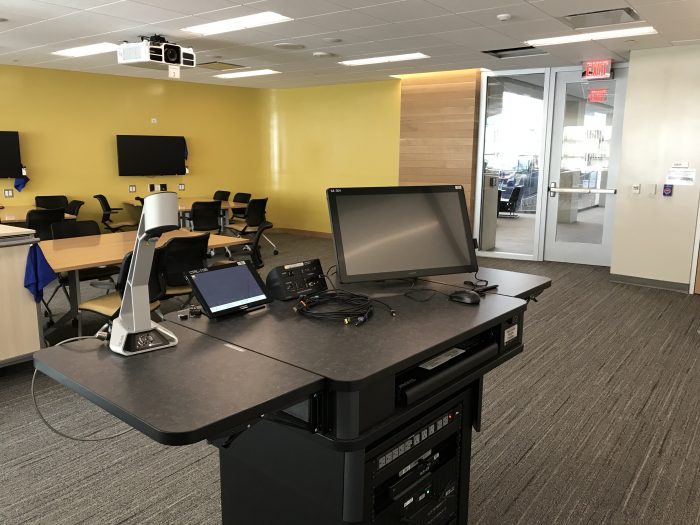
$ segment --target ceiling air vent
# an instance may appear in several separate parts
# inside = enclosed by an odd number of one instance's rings
[[[247,66],[232,64],[216,61],[201,63],[197,64],[197,67],[209,69],[219,71],[228,71],[243,68]]]
[[[581,30],[630,23],[636,22],[640,20],[639,15],[631,8],[621,8],[615,9],[568,15],[557,19],[575,30]]]
[[[500,59],[518,58],[545,55],[549,54],[547,52],[532,46],[526,46],[522,47],[485,51],[482,52]]]

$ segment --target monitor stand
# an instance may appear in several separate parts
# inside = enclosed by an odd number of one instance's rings
[[[393,279],[378,281],[368,281],[357,283],[341,283],[337,274],[331,279],[334,279],[334,285],[337,289],[341,289],[346,291],[365,295],[371,298],[378,298],[402,295],[407,292],[412,288],[416,286],[417,279],[413,278],[399,279]]]

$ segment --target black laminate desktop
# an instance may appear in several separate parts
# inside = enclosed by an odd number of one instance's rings
[[[444,498],[459,523],[467,522],[471,426],[479,427],[483,375],[522,351],[522,322],[526,301],[501,295],[487,295],[478,306],[453,303],[440,294],[424,304],[398,294],[382,298],[398,312],[395,318],[379,304],[371,321],[359,327],[303,318],[292,311],[293,303],[276,302],[261,311],[217,321],[197,317],[182,321],[172,314],[166,324],[181,339],[178,347],[123,359],[92,341],[45,349],[34,355],[37,368],[163,444],[184,444],[206,439],[220,449],[223,523],[290,524],[401,523],[400,514],[418,507],[418,497],[406,493],[381,503],[383,510],[375,517],[377,500],[383,498],[393,467],[379,468],[379,462],[422,426],[441,421],[451,410],[455,421],[401,456],[397,461],[410,461],[434,447],[449,446],[450,463],[436,466],[431,478],[435,491],[455,490],[456,498]],[[411,403],[402,402],[398,389],[402,377],[424,361],[462,343],[483,337],[492,339],[487,361],[482,359],[425,394]],[[505,272],[518,296],[530,297],[549,285],[549,279]],[[509,329],[518,336],[506,344],[503,333]],[[457,486],[445,485],[449,470]],[[478,348],[473,355],[488,355]],[[418,485],[409,490],[429,490]],[[425,510],[435,502],[423,503]]]

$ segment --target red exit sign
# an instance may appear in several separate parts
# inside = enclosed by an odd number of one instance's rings
[[[595,103],[603,103],[607,102],[608,94],[608,88],[593,88],[588,91],[588,102]]]
[[[612,60],[609,59],[605,60],[595,60],[585,61],[583,64],[584,77],[588,80],[604,79],[608,79],[612,78]]]

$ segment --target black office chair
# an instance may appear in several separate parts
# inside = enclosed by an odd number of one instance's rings
[[[51,231],[52,224],[63,221],[65,216],[65,208],[57,208],[55,209],[40,209],[30,210],[27,214],[27,227],[30,229],[35,230],[37,237],[41,240],[49,240],[53,239],[52,230]]]
[[[120,231],[125,228],[137,226],[138,222],[131,220],[117,222],[111,221],[111,215],[123,210],[123,208],[112,208],[109,204],[105,196],[101,194],[97,194],[92,197],[97,199],[102,209],[102,217],[101,222],[108,231],[113,233]]]
[[[78,200],[71,200],[66,207],[66,213],[72,215],[77,219],[79,212],[80,208],[85,204],[84,201]]]
[[[35,196],[35,204],[37,208],[50,209],[54,209],[61,208],[66,209],[68,206],[68,200],[66,196],[56,195],[50,196]]]
[[[227,226],[236,236],[253,236],[261,225],[266,222],[266,207],[268,198],[262,199],[251,199],[248,204],[245,220],[245,224],[232,224]],[[273,248],[273,252],[276,256],[279,252],[276,246],[266,235],[262,234],[262,236]]]
[[[236,193],[233,198],[233,203],[244,204],[248,205],[251,199],[251,193]],[[232,208],[231,219],[232,221],[241,220],[245,220],[246,215],[247,211],[247,205],[246,208],[239,208],[241,209]]]
[[[60,239],[100,235],[101,233],[98,223],[94,221],[87,221],[66,220],[54,223],[51,226],[53,239]],[[118,274],[120,270],[119,266],[115,265],[97,267],[82,269],[79,272],[79,279],[81,282],[90,281],[109,281],[113,283],[112,276]],[[59,289],[63,290],[66,299],[70,302],[70,298],[67,288],[69,281],[68,272],[60,272],[58,279],[59,286],[57,286],[47,301],[46,305],[50,304]]]
[[[250,244],[243,247],[229,247],[229,258],[235,260],[240,256],[244,256],[249,257],[256,269],[262,268],[264,264],[259,244],[261,239],[264,235],[264,231],[265,231],[273,227],[273,224],[267,221],[263,221],[257,228]]]
[[[174,237],[170,239],[160,248],[161,254],[159,261],[160,267],[160,273],[165,283],[165,289],[164,298],[168,299],[177,296],[188,295],[184,303],[188,303],[193,292],[184,275],[187,271],[205,268],[207,264],[208,243],[210,234],[208,232],[200,235],[183,237]]]
[[[221,190],[216,190],[213,196],[213,200],[224,201],[228,201],[230,197],[230,193],[229,191]]]
[[[219,222],[221,210],[221,201],[197,201],[192,203],[191,214],[191,227],[192,231],[198,231],[215,233],[220,231],[220,224]]]
[[[123,259],[115,287],[115,291],[99,297],[82,302],[78,307],[78,335],[82,336],[82,312],[87,311],[92,312],[107,317],[110,323],[118,316],[121,305],[121,301],[132,259],[132,252],[130,252]],[[148,283],[149,295],[149,304],[151,312],[157,311],[160,306],[160,300],[163,296],[165,291],[165,283],[159,271],[159,260],[162,252],[160,247],[155,252]],[[162,314],[158,315],[162,318]]]
[[[500,213],[509,213],[504,217],[511,218],[518,218],[518,215],[515,214],[517,207],[522,188],[522,186],[515,186],[512,191],[508,199],[500,199],[500,189],[499,192],[498,215],[500,218]]]

